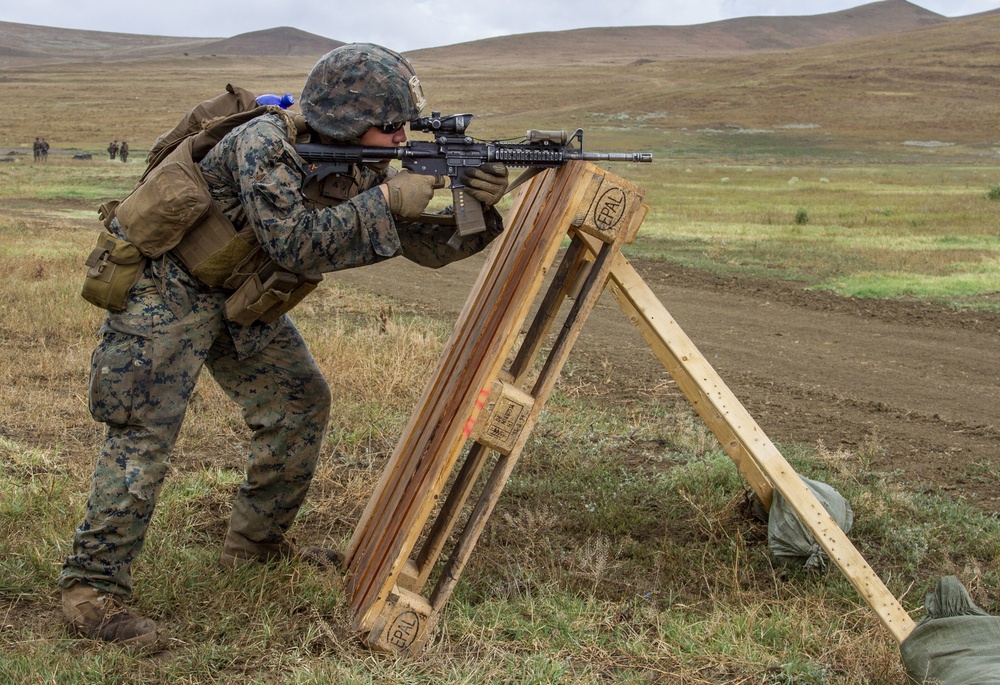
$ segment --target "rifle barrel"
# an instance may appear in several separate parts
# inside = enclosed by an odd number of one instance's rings
[[[652,153],[644,152],[610,153],[578,152],[572,151],[568,151],[566,155],[567,159],[577,159],[587,161],[612,161],[619,162],[652,163]]]
[[[610,153],[582,152],[576,149],[561,147],[555,147],[551,148],[527,145],[511,145],[493,144],[491,161],[500,161],[513,166],[558,166],[569,160],[652,163],[652,153],[644,152]]]

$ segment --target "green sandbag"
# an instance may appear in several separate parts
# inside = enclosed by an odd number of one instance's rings
[[[767,515],[768,527],[768,547],[777,559],[790,563],[803,565],[810,569],[824,570],[826,566],[826,554],[783,496],[775,489],[771,507]],[[799,476],[804,484],[819,501],[845,534],[849,532],[853,524],[853,511],[848,501],[830,485]]]
[[[939,579],[935,592],[927,594],[925,603],[926,615],[915,627],[912,633],[900,645],[902,660],[909,682],[913,685],[1000,685],[1000,617],[991,616],[974,604],[967,590],[954,575]]]

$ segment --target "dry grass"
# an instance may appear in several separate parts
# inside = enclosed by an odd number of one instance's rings
[[[740,156],[740,140],[711,134],[688,136],[702,129],[772,131],[771,157],[781,162],[787,147],[836,158],[864,151],[891,159],[905,159],[919,152],[902,146],[905,141],[936,141],[956,144],[935,154],[988,164],[997,144],[994,107],[1000,82],[995,75],[1000,65],[1000,14],[886,36],[789,51],[721,57],[658,59],[640,64],[601,66],[588,62],[523,64],[515,52],[494,47],[481,62],[458,61],[461,70],[427,50],[414,56],[433,107],[442,111],[474,111],[478,118],[470,132],[486,137],[519,136],[526,128],[585,128],[595,149],[651,149],[663,155],[691,158]],[[25,148],[38,135],[47,136],[55,149],[78,148],[101,154],[111,138],[129,139],[137,162],[158,134],[173,125],[190,103],[218,94],[228,81],[262,92],[298,92],[316,57],[235,57],[201,55],[11,67],[0,85],[6,124],[0,136],[0,147]],[[587,51],[602,52],[601,44],[584,46]]]
[[[94,240],[94,204],[123,194],[140,171],[141,150],[194,100],[217,94],[228,80],[259,91],[297,92],[312,59],[193,57],[12,68],[0,82],[0,96],[7,105],[0,146],[21,147],[46,134],[56,147],[101,151],[113,136],[132,141],[136,163],[72,162],[57,154],[48,165],[0,164],[0,273],[4,274],[0,311],[0,679],[11,682],[222,683],[630,682],[891,685],[902,680],[896,649],[844,579],[775,568],[764,550],[762,527],[741,508],[745,485],[698,421],[665,409],[671,388],[652,388],[645,409],[618,409],[568,383],[553,398],[446,612],[438,640],[417,660],[375,658],[348,633],[340,578],[291,565],[224,575],[214,565],[248,434],[236,410],[207,376],[199,382],[145,555],[136,565],[136,609],[166,624],[175,638],[170,652],[150,660],[71,638],[59,619],[54,581],[83,508],[91,465],[103,435],[86,410],[87,368],[101,313],[79,299],[80,262]],[[727,60],[702,59],[617,67],[509,68],[503,63],[461,72],[426,61],[427,90],[443,111],[477,109],[476,132],[499,137],[529,127],[586,127],[593,148],[644,148],[685,162],[655,167],[641,180],[678,213],[649,223],[697,232],[707,217],[688,194],[707,193],[708,175],[749,157],[773,167],[840,168],[850,180],[831,198],[827,186],[796,196],[776,170],[769,192],[782,193],[782,210],[757,199],[768,185],[734,192],[718,225],[767,231],[807,199],[810,220],[862,232],[878,221],[900,232],[909,220],[873,211],[880,205],[848,202],[865,181],[857,156],[891,176],[876,186],[905,185],[941,160],[964,163],[971,178],[995,170],[996,37],[999,17],[963,26],[953,23],[880,51],[884,41]],[[344,543],[452,323],[426,320],[398,306],[326,284],[297,310],[296,319],[334,390],[334,419],[316,482],[294,533],[306,542]],[[912,497],[863,466],[865,445],[853,459],[820,448],[795,455],[799,471],[843,487],[860,521],[854,533],[875,569],[893,569],[886,582],[916,612],[922,590],[907,580],[963,569],[981,606],[997,609],[997,522],[933,499]],[[931,154],[903,148],[902,141],[932,137],[960,143]],[[955,218],[969,198],[938,198],[941,214]],[[761,126],[776,133],[753,147],[739,130]],[[913,225],[906,256],[920,252],[925,231]],[[705,177],[686,186],[675,178],[689,165]],[[779,129],[792,124],[816,124],[816,129]],[[886,250],[873,239],[868,258]],[[996,238],[994,227],[969,238]]]
[[[782,278],[852,296],[935,299],[955,307],[990,306],[1000,288],[996,265],[1000,255],[1000,216],[986,191],[998,171],[992,167],[921,163],[893,166],[859,167],[826,163],[769,165],[755,163],[741,166],[710,164],[655,169],[636,167],[629,176],[646,189],[651,211],[635,244],[627,249],[627,254],[707,269]]]
[[[761,550],[761,526],[740,513],[741,482],[699,423],[673,413],[596,411],[570,386],[555,399],[450,605],[439,638],[419,660],[373,659],[349,632],[340,577],[302,568],[251,569],[234,577],[217,571],[215,557],[241,470],[248,432],[235,408],[206,375],[199,382],[143,557],[137,562],[135,608],[167,625],[172,637],[170,652],[152,660],[69,638],[58,614],[54,581],[83,508],[92,461],[103,436],[85,408],[86,372],[101,313],[78,298],[81,255],[89,251],[95,222],[81,209],[63,212],[64,201],[2,200],[11,209],[0,224],[0,267],[7,276],[0,321],[0,377],[4,415],[0,441],[0,624],[6,640],[0,652],[0,678],[15,682],[292,682],[720,682],[891,683],[899,676],[893,648],[841,578],[783,584]],[[302,542],[344,545],[451,324],[427,320],[364,294],[325,285],[298,310],[295,317],[334,390],[334,419],[309,501],[293,531]],[[644,467],[634,454],[636,441],[670,446]]]
[[[237,410],[207,376],[199,381],[144,555],[135,566],[137,610],[165,624],[173,638],[168,653],[151,660],[70,638],[59,617],[54,582],[84,504],[91,465],[103,437],[85,409],[86,372],[100,313],[78,298],[81,256],[89,251],[95,223],[81,200],[43,200],[47,189],[15,182],[29,197],[6,197],[0,228],[0,269],[7,275],[0,305],[0,378],[4,411],[0,445],[0,681],[90,683],[356,682],[361,683],[601,682],[883,684],[899,683],[901,670],[895,647],[846,581],[835,573],[819,578],[773,566],[764,549],[765,532],[743,507],[745,485],[698,420],[663,409],[673,391],[668,386],[646,389],[651,402],[617,412],[570,380],[554,397],[447,609],[439,636],[420,659],[373,658],[350,633],[340,576],[289,566],[225,575],[214,565],[249,436]],[[397,305],[326,284],[296,311],[296,319],[334,390],[334,420],[310,497],[293,530],[299,541],[343,547],[448,332],[450,322],[428,321]],[[886,582],[904,597],[918,565],[924,577],[961,565],[984,607],[993,607],[989,588],[996,586],[996,524],[961,509],[922,512],[911,496],[856,467],[864,462],[820,448],[801,472],[827,469],[827,481],[847,487],[862,525],[859,536],[876,568],[898,569]],[[87,167],[55,161],[86,195]],[[945,531],[949,554],[941,559],[926,540]]]

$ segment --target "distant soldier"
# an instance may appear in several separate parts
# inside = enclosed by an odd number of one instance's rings
[[[41,143],[41,158],[43,162],[46,162],[49,149],[50,146],[45,138],[42,138]]]
[[[33,144],[33,161],[36,162],[40,161],[41,155],[41,150],[42,146],[40,137],[36,137]]]
[[[110,160],[115,160],[116,157],[119,151],[119,145],[117,139],[109,143],[107,150],[109,154]]]
[[[129,152],[128,142],[123,140],[119,148],[118,153],[120,159],[123,163],[127,162],[127,159]]]

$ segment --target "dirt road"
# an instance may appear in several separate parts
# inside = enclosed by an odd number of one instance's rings
[[[634,265],[676,320],[772,440],[779,443],[823,441],[828,448],[856,447],[874,438],[878,447],[871,468],[895,472],[914,489],[963,497],[981,510],[1000,515],[1000,353],[1000,316],[954,312],[928,305],[843,298],[772,280],[726,278],[657,263],[636,261]],[[428,312],[456,319],[484,260],[478,257],[433,272],[402,260],[333,275],[334,279],[385,295]],[[610,363],[613,385],[623,397],[662,382],[667,374],[608,294],[603,297],[571,355],[578,363],[585,355],[599,363],[582,366],[603,369]]]

